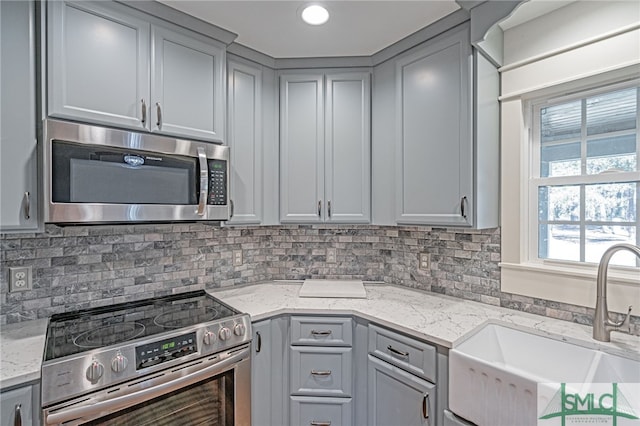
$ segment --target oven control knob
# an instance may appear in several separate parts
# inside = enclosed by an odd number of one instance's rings
[[[125,370],[128,364],[128,360],[127,359],[122,353],[118,351],[115,356],[112,360],[111,365],[112,370],[117,373],[119,373]]]
[[[220,340],[224,341],[228,340],[231,336],[231,333],[229,329],[225,327],[222,327],[219,332],[219,336]]]
[[[237,336],[242,336],[245,334],[246,328],[244,324],[240,323],[239,323],[234,326],[234,334]]]
[[[92,383],[96,383],[102,376],[104,372],[104,367],[97,359],[93,359],[86,371],[86,378]]]
[[[212,331],[207,330],[207,331],[204,332],[203,341],[205,345],[210,345],[216,342],[216,334]]]

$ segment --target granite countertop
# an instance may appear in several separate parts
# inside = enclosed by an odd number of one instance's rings
[[[447,348],[453,348],[487,323],[498,323],[558,339],[567,341],[640,360],[640,337],[613,332],[611,343],[595,342],[591,336],[591,327],[465,300],[413,290],[405,287],[382,284],[366,284],[367,299],[298,298],[301,282],[271,282],[232,288],[209,292],[236,309],[250,314],[254,322],[280,314],[335,314],[356,315],[371,321]],[[39,379],[45,340],[47,319],[2,326],[0,333],[0,389],[4,389]]]
[[[39,320],[29,321],[2,326],[0,330],[0,390],[23,384],[40,379],[40,372],[44,349],[48,319],[40,319]]]

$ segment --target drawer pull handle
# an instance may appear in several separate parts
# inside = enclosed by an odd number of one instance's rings
[[[329,421],[315,421],[315,420],[310,422],[310,426],[331,426],[331,422]]]
[[[311,333],[314,336],[328,336],[332,334],[332,331],[330,330],[322,330],[318,331],[316,330],[312,330]]]
[[[328,376],[332,374],[331,370],[325,370],[319,371],[315,370],[311,370],[311,374],[314,376]]]
[[[391,345],[388,345],[387,350],[397,355],[404,357],[408,357],[409,355],[409,353],[407,352],[401,351],[392,347]]]
[[[429,394],[425,394],[423,397],[422,406],[422,412],[424,420],[429,418],[428,402],[429,398]]]

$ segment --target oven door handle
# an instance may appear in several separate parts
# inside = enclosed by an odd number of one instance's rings
[[[196,212],[198,216],[204,217],[205,211],[209,190],[208,186],[209,180],[209,175],[207,158],[204,150],[202,147],[198,147],[197,150],[199,162],[200,170],[200,194],[198,208]]]
[[[44,419],[46,425],[57,425],[74,420],[79,420],[88,417],[94,416],[101,413],[112,413],[116,411],[136,405],[143,402],[171,392],[186,386],[196,383],[213,375],[219,374],[227,370],[234,364],[249,356],[249,350],[245,349],[240,351],[217,363],[190,374],[178,378],[146,389],[104,401],[97,402],[83,401],[89,405],[73,408],[63,409],[54,413],[46,415]]]

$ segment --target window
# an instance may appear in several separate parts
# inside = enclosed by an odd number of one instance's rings
[[[531,170],[529,192],[530,214],[530,257],[534,260],[549,260],[597,263],[606,249],[615,243],[630,243],[636,245],[640,244],[640,208],[638,201],[640,192],[639,143],[639,112],[640,86],[636,83],[582,93],[566,97],[533,103]],[[613,257],[612,264],[628,266],[640,266],[632,253],[622,252]]]

